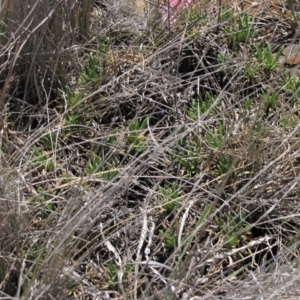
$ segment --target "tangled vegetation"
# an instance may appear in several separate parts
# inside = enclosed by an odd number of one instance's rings
[[[161,22],[156,8],[143,20],[120,7],[101,1],[51,0],[48,7],[40,0],[9,0],[0,2],[0,88],[1,205],[0,230],[0,299],[295,299],[300,296],[299,253],[300,216],[299,189],[300,150],[299,137],[300,79],[297,65],[281,59],[287,45],[295,44],[299,36],[298,7],[290,0],[284,8],[276,1],[264,1],[247,4],[242,1],[220,1],[214,6],[208,1],[197,1],[176,16],[176,22]]]

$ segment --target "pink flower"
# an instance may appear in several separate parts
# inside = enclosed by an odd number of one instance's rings
[[[169,19],[170,19],[170,23],[174,24],[177,20],[176,15],[178,15],[183,9],[187,8],[192,5],[193,0],[167,0],[168,2],[164,4],[160,5],[159,9],[162,19],[163,23],[164,22]]]

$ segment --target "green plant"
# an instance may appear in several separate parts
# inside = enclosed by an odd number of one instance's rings
[[[280,119],[280,124],[283,128],[289,130],[287,129],[295,128],[297,125],[299,121],[299,120],[296,116],[288,114],[281,114]]]
[[[298,77],[290,74],[289,74],[284,77],[283,89],[290,95],[291,95],[294,100],[296,105],[299,106],[300,100],[300,81]]]
[[[86,166],[87,173],[91,175],[94,174],[95,174],[101,170],[102,170],[104,162],[103,161],[101,157],[100,157],[92,151],[90,151],[89,154],[88,160]]]
[[[260,43],[260,45],[255,44],[254,46],[256,51],[256,57],[258,62],[262,64],[264,62],[265,54],[265,50]]]
[[[185,170],[187,172],[187,176],[193,176],[197,174],[200,162],[201,162],[201,158],[202,142],[200,137],[196,133],[192,133],[190,137],[186,137],[178,141],[178,144],[175,148],[174,154],[174,161],[179,163]]]
[[[84,125],[85,123],[83,116],[80,114],[70,112],[66,114],[64,119],[64,123],[65,129],[64,127],[64,132],[67,132],[68,130],[68,128],[66,127],[80,125]]]
[[[266,105],[267,111],[268,113],[269,109],[274,108],[276,104],[278,101],[278,95],[275,93],[264,92],[260,94],[262,95],[261,96],[265,103]]]
[[[168,211],[169,213],[175,210],[178,204],[178,203],[182,201],[182,197],[179,196],[179,192],[180,192],[179,188],[175,182],[173,182],[172,185],[168,185],[164,187],[160,187],[161,196],[160,196],[162,204],[162,207]]]
[[[270,44],[267,44],[267,48],[263,48],[262,45],[258,44],[259,45],[254,45],[256,52],[256,57],[258,62],[266,69],[270,71],[275,69],[276,68],[278,64],[278,60],[283,50],[283,48],[281,48],[275,56],[272,52],[272,50]]]
[[[291,222],[287,222],[285,225],[289,231],[291,231],[293,234],[291,239],[289,243],[289,245],[291,245],[292,246],[295,242],[296,244],[299,240],[300,234],[300,227],[296,225],[298,224],[294,224]],[[299,194],[298,192],[298,196],[299,198]]]
[[[78,288],[78,283],[77,285],[76,281],[73,281],[71,280],[67,282],[67,287],[66,287],[68,292],[68,296],[70,297],[74,296],[74,291],[75,293]]]
[[[187,237],[182,243],[184,246],[184,251],[182,251],[181,259],[183,259],[184,255],[190,246],[199,231],[205,223],[211,212],[214,207],[214,203],[208,203],[210,204],[206,204],[202,212],[200,216],[199,214],[199,220],[198,220],[195,228]]]
[[[108,279],[107,284],[111,286],[112,285],[117,285],[118,281],[118,276],[119,266],[115,263],[108,263],[104,266],[106,266],[107,270]]]
[[[191,30],[186,32],[186,39],[190,41],[194,41],[197,40],[198,36],[199,38],[199,31],[197,27],[193,27]]]
[[[107,37],[99,43],[97,48],[91,53],[89,55],[84,61],[79,76],[78,84],[86,86],[82,88],[90,89],[94,90],[100,87],[107,79],[110,72],[116,70],[116,63],[113,55],[109,54],[110,45],[118,41],[118,38],[122,38],[122,35],[117,35],[114,37]]]
[[[240,43],[246,43],[258,33],[258,30],[253,27],[252,18],[248,13],[243,13],[239,18],[237,21],[237,25],[235,21],[231,26],[226,28],[225,31],[228,41],[232,48],[236,48]]]
[[[43,149],[46,150],[52,150],[52,149],[57,147],[57,137],[54,132],[49,132],[51,133],[44,134],[41,139],[41,140],[43,144]]]
[[[249,230],[245,222],[245,215],[240,216],[236,216],[231,214],[227,214],[221,218],[216,218],[216,223],[221,233],[221,236],[224,241],[224,246],[229,248],[233,248],[239,241],[243,234],[245,234],[245,231]]]
[[[198,101],[193,100],[191,104],[191,108],[187,111],[189,117],[194,121],[198,120],[200,118],[201,114],[200,102]]]
[[[105,266],[107,270],[108,280],[107,279],[107,284],[110,286],[116,286],[118,283],[118,274],[120,271],[120,267],[118,264],[114,263],[106,263]],[[135,266],[133,265],[127,265],[123,267],[123,273],[124,275],[123,277],[124,283],[127,279],[128,281],[129,276],[134,270]]]
[[[244,65],[244,71],[246,76],[250,81],[254,79],[256,74],[260,67],[259,65],[248,62],[247,61]]]
[[[32,245],[28,250],[26,254],[27,258],[27,260],[30,264],[30,268],[29,269],[31,274],[37,271],[38,271],[39,268],[41,263],[42,263],[45,256],[45,247],[43,243],[39,240],[35,241],[34,241]]]
[[[167,232],[165,232],[162,230],[159,231],[160,236],[162,237],[166,248],[170,250],[174,250],[177,246],[177,230],[175,226],[173,226],[173,227],[167,230]]]
[[[128,126],[128,130],[129,130],[127,138],[126,143],[129,147],[129,151],[133,153],[140,153],[145,151],[148,147],[148,143],[146,140],[144,127],[145,129],[148,119],[149,118],[146,118],[142,121],[134,120],[130,122]]]
[[[221,9],[220,17],[220,21],[223,22],[229,21],[233,19],[234,13],[234,9],[230,7],[226,6]]]
[[[74,106],[78,105],[82,100],[83,96],[82,94],[75,92],[73,92],[71,88],[68,86],[66,86],[64,91],[63,95],[62,95],[66,103],[68,109],[70,109],[74,108]]]
[[[118,130],[118,128],[116,128],[112,130],[111,134],[107,136],[106,141],[106,145],[110,146],[109,147],[109,148],[114,147],[115,142],[116,143],[118,135],[117,136]]]
[[[211,147],[216,149],[220,147],[223,141],[224,133],[224,127],[223,123],[220,123],[219,126],[213,129],[210,129],[207,125],[206,128],[205,139],[209,144]]]
[[[218,173],[222,175],[225,174],[226,174],[231,170],[233,163],[233,157],[234,156],[221,154],[216,157],[216,166],[218,170]]]
[[[101,71],[101,61],[94,55],[89,55],[88,61],[86,65],[83,68],[83,69],[80,74],[79,80],[79,84],[85,84],[95,80],[96,79],[98,79],[100,71]]]
[[[119,160],[117,159],[115,159],[109,163],[103,171],[99,172],[99,176],[103,179],[106,180],[110,180],[118,175],[120,171],[119,162]]]
[[[72,176],[66,172],[65,172],[61,174],[60,179],[63,185],[67,184],[72,182]]]
[[[220,53],[219,52],[217,56],[218,62],[218,64],[222,65],[226,62],[226,58],[225,53],[221,52]]]
[[[204,97],[199,97],[198,100],[192,100],[191,106],[188,110],[187,113],[190,118],[194,121],[197,121],[201,115],[208,111],[213,105],[216,100],[216,97],[207,92],[206,93]],[[216,105],[212,111],[211,110],[211,114],[216,113],[220,105]]]
[[[251,98],[247,98],[245,102],[245,107],[248,111],[249,109],[250,111],[252,102]]]
[[[287,92],[292,93],[293,93],[298,89],[300,88],[300,81],[297,76],[292,76],[289,72],[284,78],[284,88]]]
[[[43,247],[41,243],[37,241],[38,242],[33,243],[32,247],[29,249],[27,258],[29,258],[27,259],[33,262],[37,262],[36,261],[39,257],[40,259],[41,253],[43,251]]]
[[[62,96],[65,101],[68,110],[65,115],[64,121],[64,125],[67,126],[72,126],[80,124],[85,124],[85,123],[81,110],[79,106],[83,98],[83,96],[81,93],[73,92],[70,87],[66,86],[65,91]]]
[[[100,177],[106,180],[109,180],[116,176],[119,172],[119,161],[117,157],[118,156],[111,156],[110,159],[106,159],[99,156],[102,152],[102,151],[99,145],[93,142],[91,142],[91,148],[88,154],[86,165],[86,170],[89,175],[99,176]]]
[[[55,210],[55,206],[52,200],[50,199],[54,198],[47,194],[47,191],[43,188],[45,187],[39,186],[37,190],[39,194],[39,195],[36,199],[38,204],[36,205],[41,209],[45,209],[49,211],[53,211]]]
[[[220,71],[223,76],[227,74],[230,75],[232,71],[232,65],[230,64],[231,58],[233,56],[223,53],[225,52],[219,52],[217,56],[218,65],[216,65]],[[217,105],[217,107],[220,106],[220,101]],[[215,98],[216,100],[216,97]]]
[[[51,157],[47,157],[49,156],[48,153],[41,148],[35,146],[33,149],[33,154],[32,152],[33,157],[31,161],[32,165],[47,172],[53,171],[55,166],[53,159]]]

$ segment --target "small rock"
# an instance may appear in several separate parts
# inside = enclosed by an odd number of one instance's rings
[[[296,65],[300,63],[300,45],[298,44],[290,44],[292,45],[288,45],[284,50],[283,49],[282,56],[280,56],[278,60],[279,64],[281,64]]]

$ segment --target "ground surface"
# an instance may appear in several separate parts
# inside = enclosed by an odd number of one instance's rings
[[[49,98],[43,72],[34,77],[34,84],[41,82],[38,101],[24,97],[22,92],[14,94],[22,77],[13,77],[14,88],[8,93],[5,124],[2,135],[1,222],[1,257],[0,290],[6,298],[39,299],[207,299],[296,299],[300,296],[299,281],[299,169],[300,165],[299,136],[300,81],[297,64],[289,64],[286,47],[298,41],[298,15],[278,1],[244,2],[220,1],[204,3],[195,1],[195,5],[180,15],[176,24],[162,23],[157,17],[144,23],[148,27],[138,28],[124,10],[124,24],[120,22],[119,15],[110,8],[94,9],[89,40],[67,49],[64,58],[68,63],[68,86],[61,86]]]

